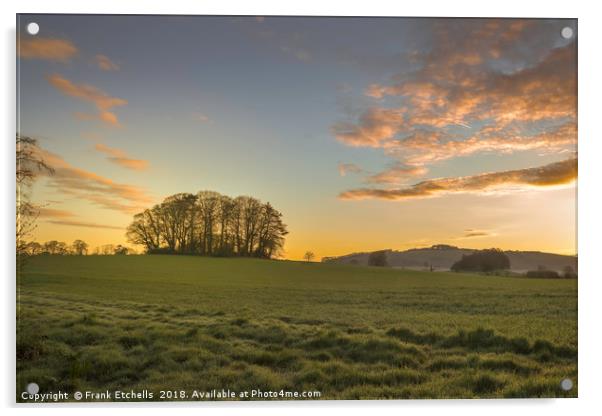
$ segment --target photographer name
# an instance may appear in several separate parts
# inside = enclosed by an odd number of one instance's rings
[[[121,390],[111,391],[107,390],[100,392],[90,391],[78,392],[74,393],[74,397],[76,400],[97,401],[112,400],[116,401],[125,400],[148,400],[153,399],[154,393],[148,390],[135,391],[131,390],[127,391]]]

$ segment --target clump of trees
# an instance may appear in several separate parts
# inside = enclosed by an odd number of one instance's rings
[[[493,248],[491,249],[480,250],[468,255],[463,255],[461,259],[453,264],[451,268],[452,271],[490,272],[498,270],[506,270],[510,268],[510,261],[507,255],[502,250]]]
[[[558,272],[553,270],[541,269],[537,269],[539,270],[533,270],[527,271],[526,276],[526,277],[533,278],[560,278],[560,276]]]
[[[135,250],[125,246],[119,244],[117,245],[109,244],[105,244],[100,246],[96,247],[92,253],[94,255],[121,255],[136,254]]]
[[[574,270],[572,266],[571,266],[568,265],[563,268],[563,277],[569,279],[576,279],[578,276],[577,272]]]
[[[571,266],[564,266],[562,274],[554,270],[549,270],[544,266],[540,265],[537,270],[531,270],[526,272],[526,277],[533,278],[560,278],[575,279],[577,278],[577,274]]]
[[[435,245],[432,245],[430,249],[435,250],[454,250],[459,249],[457,248],[459,247],[450,245],[444,244],[439,244]]]
[[[379,250],[381,251],[376,251],[369,254],[368,261],[368,265],[370,266],[387,267],[388,265],[387,254],[387,250]]]
[[[280,255],[288,230],[282,219],[282,214],[269,203],[263,203],[257,199],[247,196],[240,196],[233,198],[211,191],[201,191],[196,194],[180,193],[167,197],[163,202],[136,215],[127,229],[128,242],[143,246],[148,254],[194,254],[208,256],[234,256],[268,258]]]

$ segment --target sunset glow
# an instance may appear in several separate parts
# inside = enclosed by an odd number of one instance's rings
[[[36,241],[84,239],[92,247],[108,244],[132,245],[124,234],[134,215],[176,193],[210,190],[229,195],[252,195],[280,210],[289,229],[282,258],[299,259],[310,249],[319,258],[380,249],[401,250],[443,243],[462,247],[541,251],[576,255],[577,106],[576,39],[564,39],[560,34],[563,27],[577,28],[573,19],[470,19],[257,17],[112,16],[99,20],[95,16],[21,15],[18,36],[18,134],[39,139],[40,155],[55,171],[42,174],[32,189],[32,198],[41,208],[35,235]],[[42,28],[37,36],[27,35],[24,27],[33,20]],[[144,33],[132,31],[132,21],[139,19],[140,26],[154,29]]]

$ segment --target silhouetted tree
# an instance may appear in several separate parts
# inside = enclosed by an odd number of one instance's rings
[[[69,253],[68,247],[66,243],[54,240],[44,242],[43,247],[43,253],[53,255],[65,255]]]
[[[32,242],[27,243],[25,250],[27,254],[33,256],[37,255],[42,254],[42,253],[44,249],[42,245],[39,243],[34,241]]]
[[[114,249],[113,254],[116,255],[127,255],[129,252],[129,248],[121,245],[117,245]]]
[[[501,249],[488,249],[477,251],[469,255],[463,255],[461,259],[452,265],[451,270],[454,271],[466,271],[489,272],[497,270],[505,270],[510,268],[510,261],[507,255]]]
[[[86,255],[88,252],[88,245],[85,241],[78,239],[72,243],[72,250],[73,254],[78,255]]]
[[[106,244],[99,247],[99,254],[106,255],[110,255],[114,254],[115,250],[115,246],[112,244]]]
[[[527,271],[526,276],[530,278],[559,278],[560,276],[558,272],[553,270],[548,270],[544,268],[540,269],[539,267],[538,270],[535,270]]]
[[[387,267],[388,265],[387,256],[387,252],[386,250],[383,250],[379,251],[371,252],[368,258],[368,265],[370,266]]]
[[[39,150],[37,142],[35,139],[17,134],[16,139],[16,200],[17,204],[16,209],[16,240],[17,268],[21,267],[27,254],[27,239],[35,229],[35,222],[39,214],[39,207],[34,204],[30,201],[30,193],[31,187],[40,172],[54,173],[54,171],[43,159]]]
[[[315,256],[313,252],[309,251],[308,251],[304,254],[304,258],[307,262],[311,262],[314,258]]]
[[[202,191],[195,194],[182,193],[168,197],[161,203],[134,216],[134,220],[127,228],[127,238],[129,242],[144,246],[146,253],[187,254],[195,254],[213,256],[248,256],[268,258],[278,255],[284,244],[284,238],[288,232],[282,220],[282,214],[269,203],[264,204],[252,197],[242,196],[233,199],[212,191]]]

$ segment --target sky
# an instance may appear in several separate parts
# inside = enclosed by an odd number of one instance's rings
[[[31,191],[32,199],[42,207],[34,237],[38,241],[83,239],[93,247],[105,244],[128,244],[124,231],[134,215],[175,193],[211,190],[230,196],[251,195],[280,209],[289,230],[282,257],[300,260],[308,249],[318,258],[381,249],[399,250],[441,244],[473,248],[495,248],[576,254],[577,118],[576,21],[563,19],[471,19],[209,16],[18,15],[18,133],[38,139],[42,158],[55,169],[54,175],[41,175]],[[40,31],[34,37],[25,31],[29,22],[39,23]],[[569,40],[560,34],[566,26],[574,30]]]

